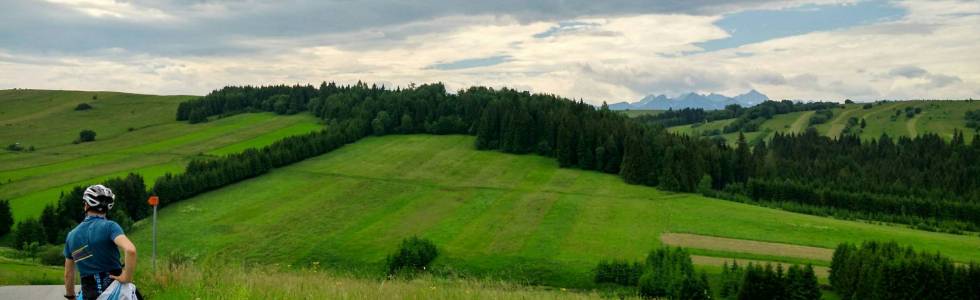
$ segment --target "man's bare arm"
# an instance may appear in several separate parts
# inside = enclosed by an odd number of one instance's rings
[[[122,283],[128,283],[132,281],[136,266],[137,260],[136,246],[124,235],[119,235],[114,239],[114,243],[125,253],[125,265],[122,272],[119,276],[109,276],[113,279]]]
[[[74,287],[75,285],[74,281],[75,275],[75,265],[73,260],[65,258],[64,267],[64,278],[66,294],[64,295],[75,295],[75,291]]]

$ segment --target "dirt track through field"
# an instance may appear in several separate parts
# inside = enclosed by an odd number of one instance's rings
[[[834,250],[832,249],[777,243],[716,237],[692,234],[676,233],[665,233],[660,236],[662,242],[669,245],[703,249],[748,253],[778,256],[803,258],[830,261]]]
[[[694,264],[700,265],[723,266],[726,262],[730,264],[734,261],[738,263],[740,266],[744,267],[750,263],[755,264],[763,264],[769,263],[774,266],[781,265],[784,270],[790,267],[792,264],[787,263],[764,261],[758,260],[742,259],[715,257],[692,255],[691,257]],[[813,266],[814,272],[816,276],[825,278],[829,276],[829,268],[822,266]]]
[[[917,122],[920,118],[921,114],[915,116],[906,122],[906,128],[910,137],[915,137],[918,135],[916,125],[917,127]]]
[[[809,111],[800,115],[798,119],[793,122],[789,131],[793,133],[802,133],[809,124],[810,119],[814,115],[816,111]]]
[[[826,134],[826,136],[832,137],[836,137],[840,135],[844,128],[849,115],[858,110],[856,109],[846,109],[841,112],[831,123],[831,125]]]

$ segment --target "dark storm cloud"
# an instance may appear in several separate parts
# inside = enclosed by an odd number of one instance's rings
[[[118,48],[133,52],[172,56],[191,55],[231,55],[277,48],[277,45],[258,45],[241,41],[277,41],[305,38],[307,43],[341,45],[345,42],[344,33],[377,30],[370,38],[351,39],[364,46],[380,40],[399,40],[412,35],[451,29],[454,24],[393,28],[398,25],[444,17],[462,16],[508,16],[522,22],[545,21],[560,21],[582,16],[600,16],[651,13],[713,14],[733,10],[751,8],[779,1],[765,0],[722,1],[652,1],[638,0],[616,1],[566,0],[534,1],[503,0],[499,1],[453,1],[449,0],[407,1],[383,0],[355,1],[199,1],[185,0],[155,1],[137,0],[116,2],[122,5],[131,5],[136,12],[156,12],[168,18],[155,19],[143,16],[127,17],[104,16],[96,17],[65,4],[23,0],[5,0],[0,6],[0,50],[36,54],[84,54],[101,49]]]
[[[916,78],[924,76],[928,74],[928,72],[920,67],[912,66],[904,66],[902,67],[894,68],[888,73],[892,76],[897,76],[909,78]]]
[[[962,79],[956,76],[932,73],[922,68],[914,66],[904,66],[902,67],[894,68],[888,74],[894,77],[917,78],[923,78],[929,82],[919,85],[924,88],[941,88],[956,83],[962,82]]]

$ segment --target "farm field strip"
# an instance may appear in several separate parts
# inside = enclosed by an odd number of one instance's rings
[[[813,259],[831,261],[834,249],[804,246],[780,243],[761,242],[761,241],[726,238],[693,234],[677,233],[665,233],[660,236],[662,242],[668,245],[685,247],[759,254]]]
[[[300,135],[324,129],[324,126],[316,123],[298,123],[282,127],[236,143],[228,145],[208,151],[207,154],[212,155],[223,155],[239,153],[249,148],[259,148],[273,143],[281,139],[289,136]]]

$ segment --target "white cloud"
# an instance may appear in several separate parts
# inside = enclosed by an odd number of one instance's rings
[[[159,9],[150,7],[140,7],[128,2],[113,0],[44,0],[48,2],[65,6],[84,13],[90,16],[98,18],[114,18],[123,19],[131,21],[148,22],[173,21],[175,17]]]
[[[698,50],[696,43],[725,37],[729,34],[713,24],[719,15],[663,14],[599,14],[560,20],[531,20],[506,14],[456,14],[337,32],[257,36],[239,35],[216,37],[216,41],[251,51],[210,54],[167,52],[113,48],[74,53],[27,53],[4,47],[0,39],[0,87],[109,90],[174,94],[202,94],[225,85],[245,84],[316,83],[325,80],[352,82],[359,80],[397,85],[441,81],[454,90],[473,85],[506,86],[585,99],[592,102],[634,100],[651,93],[714,92],[737,94],[754,87],[774,98],[803,99],[976,98],[980,84],[980,40],[975,39],[980,21],[980,5],[975,2],[902,1],[910,13],[902,20],[776,39],[713,52],[688,54]],[[138,18],[146,6],[126,2],[57,0],[74,8],[104,10],[99,18]],[[430,68],[434,64],[505,55],[508,59],[496,65],[448,70]],[[233,8],[223,4],[194,4],[185,9],[216,18]],[[556,34],[539,35],[560,26],[559,21],[578,23]],[[907,76],[888,76],[897,68],[916,71]],[[249,15],[239,5],[233,15]]]

